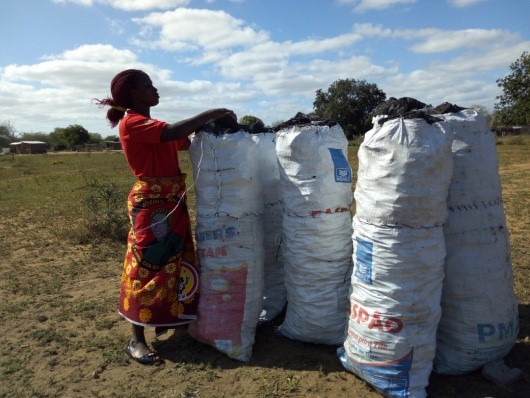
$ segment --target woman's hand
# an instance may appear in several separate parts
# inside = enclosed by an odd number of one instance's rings
[[[215,108],[203,112],[196,116],[176,123],[167,125],[161,135],[161,142],[180,139],[188,136],[194,132],[199,128],[213,119],[216,120],[220,120],[229,117],[237,122],[236,114],[231,110],[224,108]]]
[[[216,119],[216,120],[223,119],[226,117],[230,117],[235,120],[237,121],[237,117],[235,113],[231,110],[224,108],[217,108],[206,112],[211,112],[212,114],[211,118]]]

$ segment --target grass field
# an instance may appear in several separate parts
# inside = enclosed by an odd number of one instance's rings
[[[334,397],[381,397],[365,383],[343,369],[336,358],[334,348],[291,341],[275,334],[275,323],[258,328],[252,360],[247,363],[238,362],[190,338],[184,329],[157,342],[149,330],[148,337],[167,362],[162,367],[146,367],[129,361],[124,351],[130,327],[117,313],[118,282],[125,248],[123,241],[105,239],[89,228],[102,225],[101,210],[107,218],[124,217],[125,198],[134,180],[127,167],[122,152],[0,156],[0,255],[2,276],[0,280],[0,317],[2,328],[0,340],[0,397]],[[503,198],[511,240],[515,287],[520,309],[520,330],[517,344],[506,359],[507,363],[522,369],[530,376],[530,201],[530,137],[504,137],[498,139],[499,170],[503,186]],[[447,377],[432,375],[428,389],[429,397],[530,397],[527,380],[523,380],[511,389],[501,388],[482,378],[479,371],[463,376]],[[194,195],[190,164],[187,155],[183,153],[180,166],[188,173],[189,201],[193,217]],[[357,143],[349,146],[349,157],[353,170],[357,169]],[[86,208],[87,198],[99,208]]]

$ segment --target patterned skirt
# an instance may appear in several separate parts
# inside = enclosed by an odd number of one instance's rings
[[[120,286],[119,313],[132,323],[144,326],[174,326],[188,323],[195,319],[198,296],[199,266],[192,238],[190,220],[185,201],[185,174],[174,178],[142,178],[134,184],[128,197],[128,212],[131,223]]]

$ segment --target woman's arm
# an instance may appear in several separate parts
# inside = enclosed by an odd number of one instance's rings
[[[225,108],[216,108],[201,113],[194,117],[177,122],[173,124],[168,124],[164,129],[161,135],[161,142],[164,142],[172,140],[176,140],[187,137],[212,119],[218,120],[227,117],[231,117],[235,120],[238,120],[234,112]]]

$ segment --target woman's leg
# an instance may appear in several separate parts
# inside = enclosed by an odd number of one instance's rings
[[[158,364],[162,362],[162,360],[155,351],[151,350],[148,346],[145,339],[144,327],[132,323],[132,335],[127,346],[127,352],[131,358],[132,358],[143,364]]]
[[[139,325],[133,324],[132,325],[132,334],[131,338],[130,343],[135,345],[136,346],[140,344],[142,344],[145,346],[147,346],[145,338],[144,327]]]

